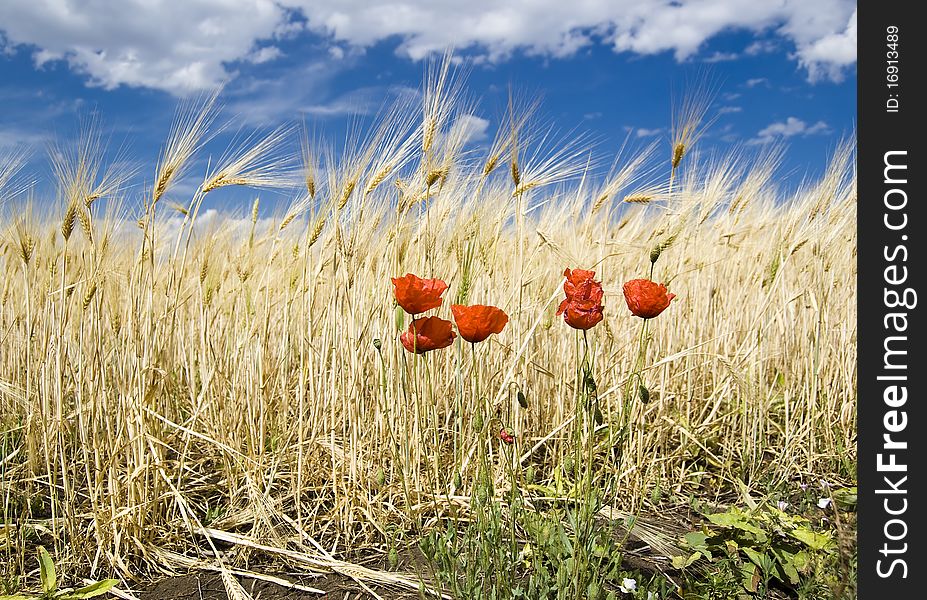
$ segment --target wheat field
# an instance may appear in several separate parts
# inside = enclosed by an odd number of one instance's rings
[[[475,447],[487,446],[498,490],[508,486],[508,467],[529,471],[535,490],[555,490],[556,471],[568,455],[580,335],[556,316],[565,268],[593,269],[605,288],[605,318],[588,336],[604,419],[630,422],[620,460],[604,460],[614,487],[611,507],[660,519],[668,503],[696,496],[718,503],[822,478],[849,481],[855,471],[856,398],[855,187],[852,146],[836,149],[826,174],[785,196],[776,186],[777,152],[700,155],[693,132],[701,113],[689,110],[672,143],[600,158],[582,136],[560,137],[515,105],[491,146],[474,152],[454,119],[468,108],[446,66],[430,72],[420,106],[403,104],[384,111],[378,124],[348,140],[340,151],[290,127],[238,141],[203,174],[191,168],[220,121],[215,95],[183,107],[143,191],[124,185],[130,175],[105,165],[100,137],[89,131],[78,145],[51,153],[57,195],[39,199],[21,187],[20,155],[3,156],[0,264],[0,550],[12,573],[28,573],[39,541],[86,575],[134,579],[200,564],[243,569],[259,554],[299,568],[332,569],[360,579],[401,585],[404,576],[355,565],[356,556],[383,554],[468,504],[476,474]],[[391,278],[408,273],[443,279],[450,286],[436,314],[450,319],[450,303],[493,304],[509,313],[507,329],[472,349],[462,342],[418,357],[398,342],[409,321],[394,301]],[[650,391],[649,403],[622,397],[637,351],[640,323],[623,304],[622,282],[649,275],[654,250],[653,277],[678,295],[668,310],[652,321],[642,377]],[[266,207],[259,200],[226,217],[202,210],[208,195],[225,186],[291,188],[301,186],[287,207]],[[517,439],[510,455],[472,419],[484,408]],[[192,196],[174,191],[184,176],[198,183]],[[298,155],[288,149],[294,138],[304,142]]]

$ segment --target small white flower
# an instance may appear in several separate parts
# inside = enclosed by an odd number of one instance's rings
[[[820,482],[821,487],[824,489],[827,489],[832,486],[831,485],[829,482],[823,479],[821,479]]]
[[[806,491],[808,488],[808,484],[802,483],[801,485],[800,483],[800,488],[804,491]]]
[[[821,509],[825,509],[829,507],[832,501],[831,498],[820,498],[817,503],[817,506]]]
[[[647,600],[659,600],[658,596],[652,592],[648,591],[647,596]]]
[[[783,500],[779,500],[777,504],[778,509],[783,512],[789,507],[789,503]]]
[[[623,593],[628,594],[633,593],[636,589],[637,584],[635,579],[631,578],[624,578],[619,588]]]

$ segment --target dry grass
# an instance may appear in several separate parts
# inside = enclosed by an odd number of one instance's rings
[[[473,395],[471,371],[477,369],[483,396],[496,402],[501,420],[516,433],[523,465],[532,465],[543,483],[570,447],[562,425],[573,417],[575,332],[554,316],[564,267],[595,268],[606,286],[606,317],[592,333],[598,388],[607,419],[622,409],[621,390],[633,368],[639,323],[624,307],[621,284],[648,273],[652,249],[660,248],[654,279],[666,281],[679,298],[654,322],[645,378],[653,394],[650,404],[633,403],[626,460],[613,468],[620,484],[619,506],[631,512],[659,486],[663,493],[714,498],[746,485],[786,482],[812,473],[838,477],[855,451],[855,182],[848,149],[841,151],[822,180],[785,199],[769,183],[770,161],[702,162],[688,147],[673,187],[656,181],[648,161],[629,156],[601,185],[590,182],[588,151],[573,143],[525,148],[524,138],[498,141],[484,159],[464,159],[452,130],[450,77],[438,69],[422,112],[391,111],[380,129],[337,162],[307,144],[306,192],[273,227],[220,223],[203,236],[195,213],[209,189],[234,183],[275,184],[282,179],[278,131],[240,151],[233,149],[203,181],[179,231],[153,210],[212,130],[214,98],[199,113],[179,118],[142,205],[141,233],[122,213],[115,175],[100,173],[92,142],[75,162],[59,161],[61,210],[54,218],[25,220],[20,199],[9,200],[0,252],[0,490],[3,500],[0,545],[14,572],[25,573],[36,538],[56,547],[57,557],[126,576],[168,567],[167,553],[217,555],[209,531],[250,542],[222,555],[223,566],[240,567],[257,548],[272,547],[350,569],[335,559],[401,539],[472,491],[477,434],[469,417],[481,401]],[[390,278],[409,272],[444,278],[451,286],[445,297],[501,306],[514,320],[504,332],[477,348],[477,363],[461,345],[416,358],[403,351]],[[517,155],[522,180],[494,167]],[[575,175],[570,188],[546,185]],[[518,406],[516,388],[525,392],[529,408]],[[11,180],[8,167],[0,164],[0,184]],[[415,196],[397,200],[397,186]],[[449,300],[437,313],[449,318]]]

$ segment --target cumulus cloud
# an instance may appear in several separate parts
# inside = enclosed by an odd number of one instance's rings
[[[857,11],[854,10],[844,30],[824,36],[818,39],[798,51],[799,62],[808,70],[809,77],[812,81],[824,78],[838,81],[843,78],[844,68],[855,63],[856,59],[857,33]]]
[[[139,0],[72,2],[64,0],[4,0],[0,5],[0,29],[5,35],[7,45],[25,45],[33,48],[33,59],[39,67],[50,61],[65,61],[74,71],[86,75],[90,84],[110,89],[123,85],[161,89],[180,95],[212,87],[229,78],[231,74],[225,63],[247,59],[256,49],[256,41],[273,38],[278,28],[286,22],[286,10],[271,0],[186,0],[182,2]]]
[[[500,3],[496,0],[389,0],[186,0],[177,3],[164,0],[89,0],[78,4],[64,0],[3,0],[0,4],[0,33],[5,51],[25,47],[39,66],[52,61],[65,61],[71,69],[86,76],[90,84],[110,89],[122,85],[161,89],[180,95],[207,88],[235,76],[235,63],[276,59],[273,41],[314,31],[332,46],[334,56],[344,55],[344,48],[365,48],[390,37],[401,40],[398,53],[415,60],[451,45],[468,51],[480,60],[501,61],[515,52],[563,58],[593,44],[604,44],[619,52],[642,54],[672,52],[679,61],[692,57],[714,34],[733,29],[760,32],[786,41],[794,58],[811,79],[839,79],[856,60],[856,3],[852,0],[783,0],[773,3],[758,3],[753,0],[629,0],[562,2],[558,0]]]
[[[787,138],[795,136],[806,136],[826,133],[831,130],[825,121],[818,121],[812,125],[808,125],[805,121],[796,117],[790,116],[783,122],[776,122],[772,123],[758,132],[757,136],[749,142],[753,144],[763,144],[771,142],[781,138]]]
[[[283,54],[279,48],[275,46],[267,46],[255,50],[248,55],[247,60],[255,64],[260,64],[272,61],[282,56]]]
[[[488,120],[471,114],[465,114],[457,118],[452,127],[451,136],[460,136],[463,140],[463,144],[482,141],[488,138],[488,130],[490,123]]]

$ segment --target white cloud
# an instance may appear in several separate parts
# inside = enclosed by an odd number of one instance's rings
[[[283,54],[279,48],[275,46],[266,46],[255,50],[248,55],[247,60],[255,64],[260,64],[272,61],[282,56]]]
[[[756,40],[747,46],[744,51],[747,55],[754,56],[758,56],[756,55],[771,53],[777,50],[779,46],[775,41],[769,40]]]
[[[764,78],[754,78],[746,80],[745,84],[748,88],[752,88],[762,84],[768,84],[768,79]]]
[[[52,141],[49,136],[15,126],[9,127],[0,125],[0,153],[4,153],[15,150],[23,150],[31,152],[38,150]]]
[[[643,128],[637,128],[635,134],[638,138],[647,137],[651,137],[656,136],[663,132],[662,128],[651,129]]]
[[[460,135],[463,139],[463,144],[481,141],[487,139],[490,122],[486,119],[474,115],[466,114],[457,118],[452,127],[451,136]]]
[[[818,121],[810,126],[804,121],[796,117],[790,116],[783,122],[775,122],[769,125],[758,132],[757,136],[750,141],[751,144],[763,144],[771,142],[781,138],[787,138],[795,136],[806,136],[826,133],[830,131],[829,126],[823,121]]]
[[[77,3],[64,0],[3,0],[0,4],[0,29],[5,34],[7,44],[32,46],[34,63],[39,67],[50,61],[63,60],[76,72],[86,75],[90,84],[110,89],[123,85],[161,89],[180,95],[212,87],[233,76],[226,63],[248,59],[257,46],[256,42],[273,38],[279,26],[287,21],[285,10],[272,0],[186,0],[182,2],[170,2],[146,0],[93,0]]]
[[[450,45],[470,51],[480,60],[499,61],[518,49],[534,55],[564,57],[598,42],[612,47],[615,51],[642,54],[672,52],[679,61],[694,56],[711,36],[733,29],[776,35],[794,49],[793,57],[813,81],[823,78],[839,79],[856,60],[856,16],[854,0],[784,0],[762,4],[751,0],[582,0],[578,2],[540,0],[500,3],[496,0],[331,0],[120,0],[89,0],[79,3],[62,0],[3,0],[0,4],[0,26],[4,49],[22,45],[32,52],[37,65],[61,59],[93,84],[110,89],[122,85],[161,89],[180,95],[207,88],[235,76],[234,63],[254,58],[273,59],[268,41],[304,33],[306,28],[324,36],[334,48],[333,59],[344,54],[344,48],[365,48],[393,36],[401,40],[398,53],[416,60]]]
[[[739,106],[735,106],[723,106],[718,109],[718,114],[729,114],[742,112],[743,108]]]
[[[714,52],[713,54],[705,58],[703,62],[709,63],[726,62],[735,60],[739,58],[738,54],[734,53]]]
[[[812,81],[824,78],[840,81],[843,77],[844,68],[855,63],[856,59],[857,33],[857,11],[854,10],[844,30],[827,35],[816,40],[797,52],[800,64],[806,68]]]

